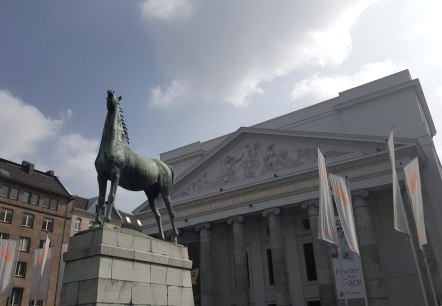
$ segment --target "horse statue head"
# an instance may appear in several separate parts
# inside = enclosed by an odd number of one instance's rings
[[[118,186],[131,191],[144,191],[147,197],[150,207],[153,212],[157,222],[160,238],[165,239],[160,213],[156,205],[156,198],[161,195],[167,209],[172,226],[172,232],[171,240],[177,243],[178,231],[175,225],[175,213],[171,205],[170,199],[170,195],[174,180],[174,173],[173,169],[160,160],[146,158],[136,154],[129,148],[129,139],[120,104],[122,97],[115,95],[114,91],[108,89],[107,94],[107,114],[105,122],[99,151],[95,163],[99,188],[98,207],[95,222],[96,226],[101,226],[111,221],[111,217],[114,206],[116,191]],[[105,200],[107,185],[107,180],[111,182],[107,205],[105,205]]]
[[[114,91],[112,90],[108,90],[107,93],[107,110],[110,111],[116,111],[118,108],[122,99],[122,95],[118,97],[114,95]]]

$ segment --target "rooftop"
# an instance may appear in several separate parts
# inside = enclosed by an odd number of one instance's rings
[[[0,158],[0,180],[4,180],[17,183],[28,187],[50,192],[70,199],[72,196],[55,175],[53,170],[45,172],[34,169],[34,164],[24,161],[20,165],[11,161]]]

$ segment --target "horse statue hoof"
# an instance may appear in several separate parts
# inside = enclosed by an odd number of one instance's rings
[[[178,244],[178,234],[172,234],[170,238],[170,241],[175,244]]]

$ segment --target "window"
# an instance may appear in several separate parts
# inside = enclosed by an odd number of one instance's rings
[[[13,222],[12,221],[13,214],[13,210],[5,208],[1,208],[0,211],[0,222],[9,223]]]
[[[1,233],[0,231],[0,239],[9,239],[9,234],[7,233]]]
[[[88,223],[89,228],[92,228],[93,224],[94,226],[94,221],[89,221],[89,225]]]
[[[74,228],[75,231],[80,231],[81,229],[81,227],[82,219],[78,217],[75,219]]]
[[[8,197],[9,191],[9,187],[3,185],[1,186],[0,187],[0,196],[3,197]]]
[[[18,189],[10,187],[9,198],[12,199],[17,200],[18,198]]]
[[[24,193],[23,198],[23,202],[26,203],[33,205],[38,205],[39,197],[39,195],[35,193],[25,192]]]
[[[312,243],[304,243],[303,246],[304,257],[306,270],[307,278],[308,281],[313,281],[317,280],[316,268],[315,263],[313,245]]]
[[[15,276],[16,277],[24,278],[26,274],[26,271],[27,263],[25,262],[18,261],[16,265]]]
[[[30,300],[29,305],[30,306],[43,306],[43,300]]]
[[[266,249],[268,274],[268,277],[269,285],[273,285],[275,284],[274,279],[274,275],[272,257],[272,253],[271,249]]]
[[[21,226],[26,227],[32,228],[33,227],[34,215],[30,214],[24,213],[22,217],[22,221]]]
[[[31,239],[27,237],[20,237],[19,240],[19,251],[25,252],[29,252]]]
[[[52,232],[53,228],[53,224],[54,220],[53,219],[45,218],[43,220],[42,226],[42,230],[49,232]]]
[[[18,190],[19,189],[11,187],[2,185],[0,189],[0,196],[8,198],[15,200],[19,199],[18,198]]]
[[[44,248],[45,246],[45,241],[47,240],[40,240],[39,244],[39,248]],[[53,246],[52,245],[51,241],[49,247]]]
[[[58,206],[58,200],[47,198],[44,199],[43,207],[46,208],[53,210],[57,210]]]
[[[14,287],[12,291],[11,299],[11,303],[10,305],[16,306],[20,306],[22,302],[23,290],[23,288],[18,288]]]

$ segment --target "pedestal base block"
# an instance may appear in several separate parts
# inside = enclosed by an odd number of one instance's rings
[[[80,233],[70,239],[68,250],[64,255],[65,267],[60,305],[64,306],[127,305],[140,305],[162,306],[169,305],[194,306],[190,271],[192,263],[188,258],[187,247],[156,239],[132,230],[122,229],[98,229]]]

